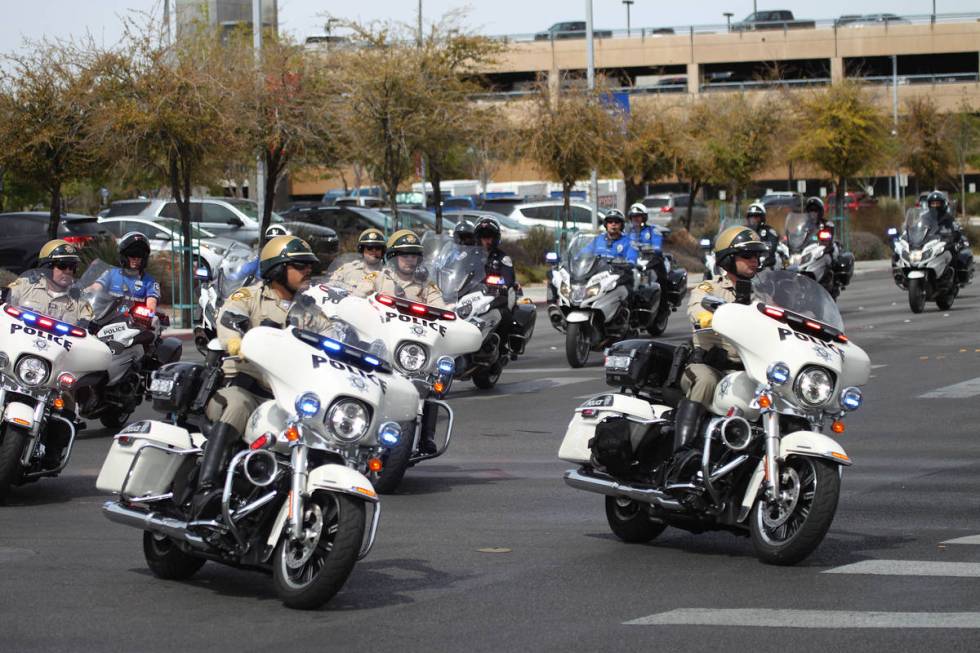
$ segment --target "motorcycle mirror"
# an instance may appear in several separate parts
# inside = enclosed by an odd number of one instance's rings
[[[551,264],[556,264],[560,262],[560,258],[557,252],[547,252],[545,255],[545,262]]]
[[[713,295],[705,295],[701,301],[701,307],[708,311],[713,312],[719,307],[725,304],[725,300]]]
[[[711,247],[711,242],[710,238],[701,238],[699,242],[700,242],[700,246],[704,249],[710,249]]]
[[[887,229],[886,234],[890,237],[895,237],[898,235],[898,231],[896,227],[891,227]]]
[[[211,278],[207,268],[201,267],[195,270],[194,276],[196,280],[204,282],[209,281]]]

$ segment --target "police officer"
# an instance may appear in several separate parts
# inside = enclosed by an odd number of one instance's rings
[[[312,271],[320,263],[308,244],[295,236],[277,236],[267,242],[260,252],[259,259],[261,282],[241,288],[231,295],[221,308],[216,325],[218,339],[232,354],[236,353],[238,340],[249,328],[257,326],[284,326],[295,296],[307,287]],[[247,361],[228,360],[224,364],[227,385],[214,394],[206,408],[206,414],[212,425],[201,464],[197,487],[191,510],[193,518],[200,518],[205,509],[216,507],[222,485],[219,475],[225,465],[228,451],[242,436],[248,419],[262,398],[271,398],[271,392],[261,379],[258,371]]]
[[[972,259],[972,255],[969,251],[969,244],[958,222],[950,212],[947,198],[941,191],[931,191],[926,200],[927,209],[936,221],[940,229],[940,235],[947,243],[949,249],[953,255],[953,264],[960,278],[967,276],[966,270]],[[965,252],[965,256],[960,253]]]
[[[452,232],[453,241],[458,245],[465,247],[476,246],[475,225],[470,219],[463,219],[457,223]]]
[[[386,263],[383,271],[367,273],[354,291],[355,295],[366,297],[376,292],[406,299],[440,308],[447,308],[442,295],[435,283],[429,280],[427,271],[422,265],[423,248],[418,237],[412,230],[402,229],[392,234],[387,242]]]
[[[76,248],[65,240],[57,239],[45,243],[40,250],[38,260],[38,270],[29,271],[9,285],[10,295],[8,300],[9,304],[33,309],[53,318],[75,324],[92,318],[92,310],[88,303],[79,299],[76,292],[72,294],[71,289],[75,281],[74,276],[80,261]]]
[[[648,217],[648,210],[646,206],[641,203],[635,203],[629,208],[628,215],[631,226],[629,236],[633,243],[635,248],[639,249],[640,246],[648,246],[653,247],[657,252],[662,250],[663,238],[659,231],[652,226],[647,225]]]
[[[746,214],[746,225],[755,232],[768,247],[769,251],[763,258],[763,267],[775,267],[776,259],[776,254],[779,242],[779,236],[776,230],[767,224],[766,220],[767,216],[767,212],[765,206],[758,202],[754,202],[748,208]]]
[[[736,349],[711,329],[713,314],[701,306],[702,299],[709,294],[730,303],[743,298],[736,297],[736,284],[740,281],[750,281],[760,269],[760,258],[766,254],[767,248],[755,232],[745,226],[733,226],[723,231],[716,240],[714,247],[717,265],[725,272],[717,278],[701,283],[692,291],[688,311],[693,326],[693,350],[681,380],[681,387],[687,398],[680,401],[675,411],[675,445],[680,449],[690,444],[697,434],[701,421],[712,401],[715,389],[725,370],[736,366],[740,363]]]
[[[101,275],[93,284],[101,287],[103,291],[114,297],[126,297],[145,302],[148,309],[155,311],[160,295],[160,286],[153,276],[145,271],[149,259],[150,249],[146,236],[138,232],[129,232],[123,236],[118,245],[120,268],[111,268]]]
[[[331,281],[337,282],[351,288],[355,287],[364,277],[367,273],[381,272],[385,250],[385,240],[383,232],[375,228],[370,228],[363,231],[358,238],[357,249],[362,258],[347,263],[338,268],[331,276]]]
[[[517,282],[512,259],[499,247],[501,239],[501,231],[497,221],[489,217],[484,217],[477,222],[474,229],[474,235],[477,242],[487,252],[487,271],[502,277],[507,288],[516,288]]]
[[[598,256],[604,256],[612,258],[625,258],[630,264],[636,264],[638,257],[638,252],[633,246],[631,240],[624,234],[625,220],[619,210],[605,215],[603,223],[605,232],[598,235],[583,251],[592,253]]]

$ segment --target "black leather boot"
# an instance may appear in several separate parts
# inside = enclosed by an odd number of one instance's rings
[[[225,469],[227,454],[231,447],[241,436],[237,429],[228,424],[220,422],[213,426],[209,435],[200,467],[197,489],[191,503],[191,515],[194,520],[210,518],[216,515],[220,510],[220,498],[223,487],[221,472]]]
[[[699,402],[693,401],[685,398],[679,401],[674,411],[674,446],[675,454],[691,447],[697,440],[702,422],[708,410]]]

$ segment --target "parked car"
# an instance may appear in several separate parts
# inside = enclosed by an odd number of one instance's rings
[[[650,210],[648,223],[663,228],[669,228],[671,221],[675,218],[686,219],[687,209],[689,202],[689,195],[685,193],[659,193],[646,196],[640,202]],[[707,204],[696,198],[692,210],[692,223],[707,221],[708,213]]]
[[[523,239],[527,234],[530,229],[530,227],[509,216],[502,215],[492,211],[486,211],[470,209],[456,210],[444,211],[444,216],[448,217],[457,223],[464,219],[476,222],[486,217],[496,220],[500,226],[502,240],[511,242]]]
[[[759,201],[764,205],[767,210],[782,208],[786,209],[791,212],[801,212],[805,201],[805,197],[801,193],[788,191],[775,191],[764,195]]]
[[[410,229],[421,235],[425,231],[435,231],[435,214],[427,210],[406,208],[399,208],[398,212],[400,221],[400,228],[405,228]],[[456,221],[444,214],[443,219],[443,227],[446,232],[450,231],[455,227]],[[392,214],[391,209],[384,208],[379,210],[390,219]]]
[[[585,21],[567,21],[554,24],[545,31],[536,33],[534,37],[537,40],[576,39],[581,38],[585,38],[587,33]],[[597,30],[593,29],[593,38],[612,38],[612,30]]]
[[[348,196],[336,198],[334,202],[334,206],[348,206],[372,208],[379,208],[386,205],[385,201],[379,197],[367,195],[359,196]]]
[[[838,18],[835,22],[837,27],[859,27],[867,25],[898,24],[910,24],[908,20],[892,13],[880,13],[876,14],[854,15],[844,15]]]
[[[443,210],[456,209],[475,209],[477,206],[476,202],[472,196],[451,196],[443,198],[442,203]]]
[[[551,229],[555,229],[561,227],[563,203],[559,201],[544,201],[515,205],[508,217],[528,227],[539,225]],[[592,207],[584,203],[572,202],[570,206],[570,218],[567,227],[588,231],[592,229]],[[598,214],[598,222],[600,226],[604,217],[604,212],[600,210]]]
[[[37,257],[41,247],[49,240],[48,234],[49,212],[12,212],[0,214],[0,260],[0,268],[18,274],[37,265]],[[100,236],[111,237],[108,231],[100,225],[95,217],[69,213],[61,216],[58,233],[59,237],[81,248]]]
[[[731,31],[744,31],[786,29],[815,28],[815,21],[809,20],[796,20],[790,10],[767,10],[754,12],[741,21],[731,24]]]
[[[217,236],[229,237],[251,246],[257,243],[259,238],[259,215],[257,203],[251,200],[235,198],[208,198],[194,198],[190,199],[191,219],[195,225]],[[133,199],[113,202],[107,217],[136,216],[152,219],[163,218],[180,219],[180,215],[175,201],[168,199]],[[275,223],[282,222],[282,217],[273,211],[271,222]]]
[[[847,191],[844,196],[844,206],[845,210],[852,212],[877,206],[877,198],[861,191]],[[829,193],[824,201],[828,210],[832,211],[836,204],[836,193]]]
[[[392,233],[391,220],[388,216],[375,209],[345,206],[334,206],[318,205],[311,207],[302,207],[289,211],[284,214],[285,219],[290,223],[295,222],[317,225],[332,229],[341,241],[358,235],[366,228],[378,228],[386,234]]]
[[[117,239],[130,232],[139,232],[147,237],[152,253],[175,252],[175,247],[180,247],[183,241],[180,221],[172,218],[159,218],[155,220],[141,217],[108,217],[99,219],[99,223]],[[251,248],[236,240],[224,237],[215,237],[212,233],[191,224],[191,244],[199,247],[200,257],[198,266],[207,269],[209,276],[214,276],[222,260],[227,256],[230,263],[243,262],[253,257],[253,252]]]

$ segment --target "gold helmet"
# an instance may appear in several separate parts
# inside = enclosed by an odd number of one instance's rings
[[[739,254],[751,254],[762,256],[768,252],[768,248],[761,240],[754,230],[744,226],[733,226],[724,230],[717,238],[714,245],[714,251],[717,265],[726,271],[734,273],[735,267],[735,256]]]
[[[368,228],[361,233],[358,239],[357,248],[359,252],[363,252],[364,246],[379,246],[384,250],[386,246],[385,239],[383,232],[376,228]]]
[[[262,249],[259,256],[260,275],[262,279],[269,280],[273,277],[277,269],[287,263],[304,263],[316,266],[319,262],[309,245],[306,241],[294,236],[283,235],[270,239]]]
[[[419,238],[414,232],[408,229],[402,229],[392,234],[388,240],[386,254],[389,258],[400,254],[423,255],[423,249]]]
[[[41,267],[51,267],[57,263],[67,263],[76,265],[80,263],[80,259],[77,248],[73,245],[62,239],[55,239],[44,244],[40,250],[38,258],[38,265]]]

